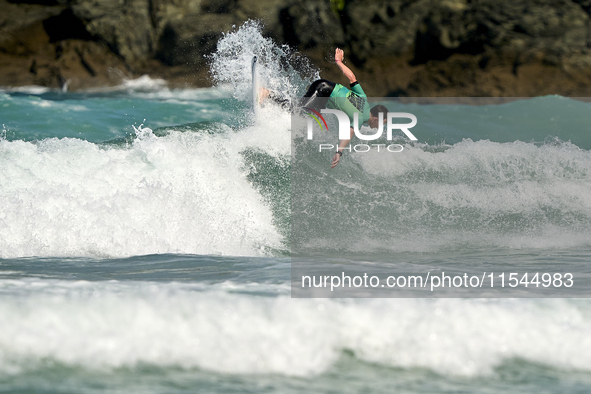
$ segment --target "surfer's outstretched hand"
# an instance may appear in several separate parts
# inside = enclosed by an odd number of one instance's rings
[[[338,165],[339,164],[341,155],[337,153],[334,154],[331,165],[331,169]]]

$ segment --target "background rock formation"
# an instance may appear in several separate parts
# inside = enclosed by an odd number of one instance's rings
[[[249,19],[261,20],[267,35],[296,48],[310,58],[321,70],[323,77],[340,81],[342,77],[330,63],[335,46],[344,47],[348,62],[370,95],[477,96],[525,96],[551,94],[586,96],[591,93],[591,0],[339,0],[330,2],[322,0],[0,0],[0,86],[37,85],[75,89],[117,84],[124,78],[146,74],[167,79],[174,85],[206,86],[210,84],[206,56],[213,51],[221,34]]]

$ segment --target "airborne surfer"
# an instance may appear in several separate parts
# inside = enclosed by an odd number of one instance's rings
[[[384,125],[386,122],[388,109],[382,105],[377,105],[370,109],[366,94],[362,88],[353,72],[343,63],[344,57],[344,53],[342,49],[336,48],[335,53],[335,62],[345,77],[349,80],[350,88],[344,86],[324,79],[317,80],[312,83],[300,101],[298,106],[319,110],[324,107],[340,110],[347,114],[350,120],[350,134],[349,139],[341,140],[338,146],[337,151],[332,159],[331,168],[334,168],[339,162],[345,148],[346,148],[354,134],[354,114],[358,113],[359,126],[365,123],[374,129],[379,127],[379,112],[383,113]],[[265,88],[261,88],[260,98],[261,102],[267,98],[274,100],[282,105],[286,104],[285,100],[276,97],[274,93]],[[336,100],[327,100],[329,97]]]

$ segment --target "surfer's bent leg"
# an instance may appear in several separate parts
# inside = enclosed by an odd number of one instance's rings
[[[299,107],[306,107],[318,110],[325,108],[326,100],[331,94],[335,88],[336,84],[330,81],[324,79],[320,79],[313,82],[304,96],[300,101]],[[291,103],[289,99],[282,97],[274,92],[265,88],[261,88],[262,96],[262,102],[268,98],[285,109],[291,109]]]
[[[324,107],[326,103],[326,98],[330,97],[330,96],[333,91],[336,84],[330,81],[324,79],[320,79],[313,82],[304,96],[300,101],[300,107],[306,107],[316,109],[320,109]]]

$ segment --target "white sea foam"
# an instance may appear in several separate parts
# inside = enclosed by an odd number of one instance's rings
[[[77,139],[48,139],[37,143],[0,141],[0,207],[0,257],[33,256],[124,256],[154,253],[179,253],[253,255],[264,254],[270,248],[279,248],[281,239],[274,227],[272,213],[260,195],[246,179],[240,152],[254,143],[248,140],[258,132],[273,134],[267,129],[253,127],[238,135],[226,126],[227,132],[215,135],[173,132],[166,137],[156,138],[149,129],[139,128],[137,140],[128,148],[105,148]]]
[[[338,233],[334,238],[325,235],[326,229],[320,228],[317,236],[311,237],[309,245],[319,249],[344,249],[370,253],[377,250],[423,252],[470,247],[549,248],[563,249],[590,245],[591,213],[591,152],[579,148],[569,143],[550,143],[539,145],[519,141],[508,143],[464,140],[439,152],[430,151],[429,146],[406,146],[402,153],[369,152],[349,155],[344,165],[354,163],[355,181],[335,173],[335,181],[341,184],[339,188],[319,187],[317,193],[330,195],[346,214],[342,220],[358,229],[353,235]],[[372,207],[384,213],[380,217],[368,213]]]
[[[227,90],[218,87],[196,88],[169,88],[166,81],[159,79],[153,79],[146,75],[132,80],[125,80],[123,84],[117,87],[111,89],[123,91],[132,97],[150,100],[164,100],[168,102],[184,105],[199,105],[204,101],[231,97]]]
[[[591,370],[590,307],[588,301],[548,300],[463,300],[459,299],[351,300],[296,300],[288,296],[262,297],[248,294],[248,286],[231,285],[234,294],[224,290],[225,285],[204,287],[194,284],[163,284],[135,282],[86,282],[28,280],[0,280],[0,292],[12,302],[0,302],[0,370],[18,372],[48,360],[89,368],[135,367],[140,362],[162,367],[177,366],[226,373],[307,376],[320,374],[331,368],[344,351],[350,351],[361,360],[389,367],[426,368],[445,375],[474,376],[491,374],[504,361],[517,358],[561,369]]]
[[[41,86],[22,86],[20,87],[7,87],[0,89],[0,91],[13,92],[25,93],[30,94],[42,94],[50,91],[51,89]]]
[[[134,79],[125,79],[123,82],[123,86],[129,89],[138,91],[146,90],[151,91],[155,90],[159,90],[166,87],[167,84],[165,80],[158,78],[150,78],[147,74],[142,76]]]
[[[310,65],[307,59],[299,55],[286,45],[277,45],[269,38],[262,37],[262,25],[254,21],[248,21],[235,30],[224,34],[218,43],[216,52],[211,56],[211,73],[217,85],[228,87],[235,98],[242,100],[250,100],[252,88],[250,71],[252,57],[256,55],[258,59],[258,70],[262,83],[268,88],[285,97],[295,98],[311,82],[319,77],[318,71]]]

